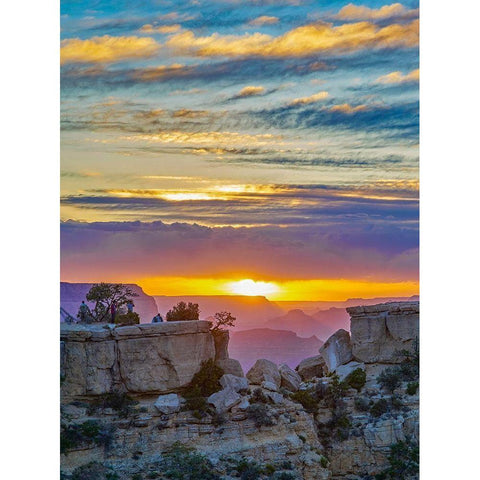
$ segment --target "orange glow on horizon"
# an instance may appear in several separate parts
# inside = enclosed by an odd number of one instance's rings
[[[231,293],[239,295],[254,296],[265,296],[278,295],[281,290],[275,283],[271,282],[257,282],[251,279],[244,279],[242,280],[228,283],[226,287]]]
[[[341,301],[356,297],[369,298],[387,296],[406,296],[419,295],[419,281],[386,282],[349,279],[323,279],[272,281],[261,281],[250,279],[206,278],[164,277],[149,277],[140,279],[128,279],[128,283],[136,283],[142,286],[146,293],[152,295],[180,296],[197,295],[233,295],[264,296],[273,301],[306,301],[310,300]],[[127,284],[127,279],[122,281]]]

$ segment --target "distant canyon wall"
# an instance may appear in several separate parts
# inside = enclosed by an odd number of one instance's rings
[[[60,306],[67,312],[75,318],[78,312],[79,307],[82,301],[86,299],[86,295],[94,284],[92,283],[78,283],[60,282]],[[141,323],[149,323],[158,312],[157,306],[154,298],[146,294],[141,287],[135,284],[125,284],[135,292],[139,296],[132,298],[135,305],[134,310],[139,314]],[[89,304],[90,308],[94,308],[94,304]]]

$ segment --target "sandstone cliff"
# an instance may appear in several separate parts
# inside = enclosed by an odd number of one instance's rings
[[[210,323],[205,321],[192,321],[190,322],[172,322],[153,324],[143,324],[125,327],[65,324],[61,325],[61,350],[62,394],[65,398],[104,394],[119,391],[134,393],[163,393],[177,390],[188,384],[202,362],[215,357],[215,348],[213,338],[210,332]]]

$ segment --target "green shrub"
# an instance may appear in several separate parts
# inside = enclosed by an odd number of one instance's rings
[[[270,401],[266,395],[263,392],[261,388],[256,388],[253,392],[250,398],[250,403],[261,403],[266,404],[270,403]]]
[[[240,480],[258,480],[263,472],[264,473],[263,469],[254,461],[243,458],[243,459],[238,462],[235,468],[240,475]]]
[[[138,313],[134,312],[128,312],[124,314],[117,314],[115,317],[115,324],[122,326],[126,326],[131,325],[140,324],[140,318]]]
[[[402,374],[399,368],[388,368],[383,371],[377,378],[377,382],[381,385],[381,387],[386,389],[390,392],[392,392],[399,387],[402,381]]]
[[[388,412],[389,410],[389,406],[387,400],[383,399],[380,399],[372,405],[370,409],[370,411],[371,415],[375,417],[379,417],[383,414]]]
[[[347,391],[349,387],[344,381],[342,383],[339,379],[338,375],[333,374],[324,397],[325,404],[333,409],[337,408],[341,402]]]
[[[291,473],[286,472],[282,472],[277,474],[273,477],[275,480],[295,480],[296,477]]]
[[[419,382],[409,382],[407,386],[406,393],[409,395],[414,395],[417,393],[419,386]]]
[[[280,463],[280,468],[284,470],[293,470],[294,467],[291,461],[287,460],[284,461]]]
[[[206,400],[207,397],[221,389],[219,381],[225,372],[221,368],[216,365],[212,358],[202,363],[200,369],[194,376],[191,381],[182,394],[186,401],[183,410],[193,411],[196,418],[202,418],[212,411]]]
[[[153,471],[151,472],[149,472],[146,476],[147,479],[156,479],[161,477],[161,474],[159,472]]]
[[[322,468],[327,468],[329,464],[329,463],[328,459],[324,456],[322,456],[320,462]]]
[[[301,404],[307,412],[311,413],[315,413],[318,409],[318,402],[314,395],[313,395],[311,391],[305,390],[300,390],[291,394],[290,398],[294,401]]]
[[[216,365],[212,358],[202,362],[200,369],[193,377],[190,383],[186,388],[183,395],[185,398],[198,396],[207,397],[218,391],[222,388],[219,381],[224,373],[223,369]]]
[[[253,419],[257,427],[266,426],[271,426],[275,424],[269,412],[267,407],[263,404],[257,403],[258,404],[253,404],[248,407],[246,411],[248,418]]]
[[[356,397],[354,400],[355,407],[358,411],[365,412],[369,410],[370,408],[370,401],[368,398],[362,397]]]
[[[226,414],[218,413],[219,412],[212,414],[212,424],[217,427],[226,423],[227,419],[225,415]]]
[[[374,477],[378,480],[390,480],[405,479],[414,477],[418,478],[419,472],[419,448],[418,443],[408,440],[404,442],[402,441],[391,446],[388,458],[389,463],[389,467]]]
[[[162,463],[162,470],[166,478],[178,480],[220,480],[221,476],[216,473],[212,463],[204,456],[176,442],[164,455]]]
[[[201,396],[197,395],[198,396],[194,396],[186,398],[185,404],[182,408],[182,410],[193,411],[193,415],[197,418],[202,418],[211,411],[211,409],[205,398]]]
[[[166,321],[181,321],[198,320],[200,311],[199,310],[199,304],[189,302],[187,305],[185,302],[180,302],[171,309],[171,310],[167,312],[166,317]]]
[[[394,409],[397,410],[401,409],[403,406],[403,404],[401,400],[398,396],[395,395],[391,397],[391,404]]]
[[[330,443],[332,439],[343,441],[349,438],[351,426],[351,422],[348,416],[344,413],[340,411],[336,411],[333,415],[331,420],[325,423],[321,423],[317,424],[319,436],[322,438],[322,443],[327,447],[331,446]]]
[[[357,368],[348,375],[345,380],[345,383],[359,392],[362,389],[366,382],[366,374],[364,370],[360,368]]]
[[[126,393],[115,392],[104,394],[95,399],[89,406],[87,410],[88,415],[95,413],[99,410],[110,408],[117,412],[121,418],[127,418],[133,411],[133,407],[139,403],[139,402],[133,399]]]
[[[264,473],[268,475],[271,475],[275,473],[276,469],[273,465],[269,464],[266,464],[263,470],[264,470]]]
[[[71,480],[116,480],[120,477],[110,468],[106,467],[98,462],[91,462],[76,468],[72,473]]]
[[[89,420],[81,424],[62,425],[60,435],[60,449],[61,453],[66,454],[71,450],[83,445],[87,445],[93,443],[97,445],[106,447],[110,446],[113,436],[113,429],[95,420]]]

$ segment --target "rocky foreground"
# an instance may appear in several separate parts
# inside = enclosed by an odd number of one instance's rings
[[[207,322],[188,322],[113,328],[66,326],[62,329],[61,469],[63,478],[75,480],[103,479],[136,480],[159,478],[198,479],[408,479],[418,478],[418,301],[347,308],[351,318],[351,333],[340,329],[326,341],[316,356],[304,359],[295,370],[260,358],[244,376],[238,361],[228,358],[228,334],[212,335]]]

